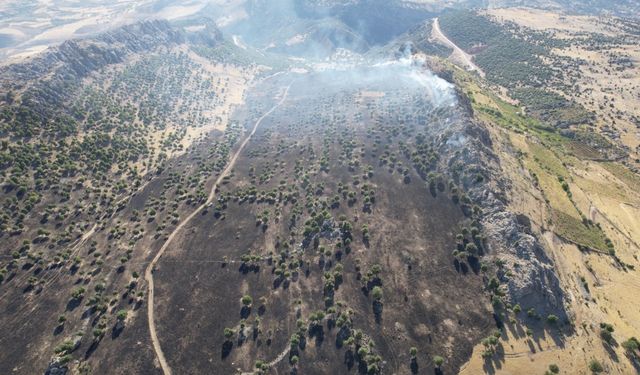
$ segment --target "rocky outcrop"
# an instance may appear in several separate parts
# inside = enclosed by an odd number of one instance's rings
[[[483,221],[486,232],[492,239],[493,248],[498,251],[502,259],[514,264],[513,274],[507,280],[508,291],[513,303],[519,303],[526,308],[533,307],[543,316],[554,314],[563,318],[567,317],[564,308],[564,294],[551,261],[535,236],[525,232],[525,228],[520,226],[515,215],[503,208],[500,201],[491,203],[495,210],[485,214]],[[492,202],[491,193],[488,193],[487,202]]]
[[[70,354],[79,348],[82,342],[82,333],[76,334],[73,338],[69,339],[71,345],[63,348],[60,352],[51,359],[47,368],[45,371],[45,375],[65,375],[69,372],[68,364],[70,360]]]
[[[56,357],[51,360],[51,361],[45,372],[45,375],[65,375],[67,374],[69,370],[66,364],[61,357]]]
[[[472,204],[481,208],[480,222],[488,244],[488,257],[505,261],[513,271],[507,276],[504,270],[498,273],[502,284],[506,286],[508,300],[513,304],[519,303],[524,308],[534,307],[537,313],[542,316],[553,314],[565,321],[568,317],[565,307],[565,294],[561,286],[553,264],[538,240],[532,232],[527,219],[510,212],[507,206],[510,184],[502,172],[499,159],[494,152],[490,136],[486,128],[472,120],[472,110],[464,95],[458,94],[457,118],[434,129],[438,142],[436,147],[441,158],[443,172],[448,175],[464,190]],[[482,180],[478,180],[477,175],[484,176]]]

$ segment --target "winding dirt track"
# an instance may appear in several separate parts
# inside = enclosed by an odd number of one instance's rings
[[[148,287],[147,316],[150,334],[156,356],[165,375],[171,375],[172,371],[166,360],[166,358],[159,342],[155,323],[154,300],[154,293],[155,289],[153,277],[154,268],[162,256],[181,229],[193,219],[201,210],[215,199],[216,195],[216,188],[234,167],[239,156],[257,130],[262,121],[283,104],[287,97],[291,84],[286,88],[281,100],[261,117],[257,120],[251,132],[245,139],[230,160],[227,166],[219,176],[212,187],[207,200],[182,221],[178,225],[169,236],[156,255],[145,270],[145,277]]]
[[[458,60],[467,67],[467,70],[472,71],[477,71],[480,76],[484,77],[485,75],[483,71],[474,63],[471,56],[459,47],[453,42],[441,31],[438,18],[435,18],[433,22],[433,31],[437,38],[443,42],[451,47],[454,51],[452,55],[452,59]]]

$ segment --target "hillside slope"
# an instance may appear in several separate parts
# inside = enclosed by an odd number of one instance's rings
[[[527,218],[533,234],[540,239],[560,279],[560,287],[566,292],[569,315],[568,327],[558,327],[558,331],[573,330],[561,343],[553,337],[512,331],[507,335],[503,352],[489,360],[483,354],[484,347],[479,345],[463,373],[472,374],[499,369],[507,373],[530,371],[545,372],[553,365],[571,373],[586,374],[598,368],[617,375],[638,372],[638,353],[634,338],[639,330],[637,313],[628,301],[637,298],[639,235],[637,223],[638,139],[633,136],[635,109],[627,109],[637,80],[634,64],[613,65],[616,57],[603,64],[603,56],[636,55],[634,20],[558,15],[530,9],[498,9],[478,14],[469,12],[449,14],[445,31],[464,48],[475,55],[476,61],[487,73],[486,80],[451,66],[455,80],[471,101],[475,118],[483,122],[490,133],[504,176],[509,182],[508,197],[509,209]],[[580,112],[588,115],[573,124],[546,118],[549,113],[543,106],[547,95],[557,96],[555,111],[575,111],[576,106],[583,106]],[[605,71],[619,76],[615,90],[609,87],[610,81],[598,77]],[[536,95],[519,96],[524,86]],[[589,82],[590,88],[581,90],[577,82]],[[608,105],[596,105],[604,99]],[[546,83],[540,87],[538,79]]]
[[[0,273],[2,300],[2,373],[44,373],[51,358],[55,358],[50,371],[67,365],[70,350],[85,353],[76,359],[107,360],[110,355],[131,359],[112,369],[118,374],[153,370],[154,353],[148,347],[135,351],[137,341],[148,334],[126,336],[116,342],[125,323],[133,320],[144,297],[144,288],[138,281],[140,270],[127,264],[144,261],[149,254],[133,248],[156,239],[181,215],[202,199],[207,171],[222,170],[234,138],[223,136],[232,106],[240,104],[245,89],[255,73],[253,68],[233,66],[197,55],[190,47],[214,49],[223,44],[218,31],[209,25],[194,33],[172,27],[167,22],[153,21],[125,27],[89,40],[70,41],[28,61],[2,68],[2,118],[0,122],[1,202],[2,269]],[[208,139],[214,150],[202,149],[198,168],[167,170],[177,157]],[[146,188],[158,191],[137,211],[121,212]],[[173,201],[171,212],[159,207],[157,199]],[[105,335],[112,338],[99,345],[106,348],[93,354]]]

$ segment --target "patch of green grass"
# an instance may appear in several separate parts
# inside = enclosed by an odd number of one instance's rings
[[[479,118],[496,124],[520,133],[528,133],[536,135],[542,139],[553,141],[559,143],[563,141],[563,137],[557,133],[555,128],[546,125],[538,119],[528,115],[519,107],[503,100],[493,93],[486,89],[481,88],[474,77],[466,72],[454,71],[454,78],[461,87],[463,87],[471,102],[472,107]]]
[[[619,163],[613,162],[604,162],[600,163],[604,168],[627,185],[631,189],[635,191],[640,191],[640,176]]]
[[[539,162],[535,161],[530,155],[525,162],[531,173],[535,173],[538,182],[538,186],[543,193],[545,198],[552,209],[560,211],[577,219],[581,217],[580,213],[572,202],[567,193],[562,187],[557,175],[553,174],[547,169],[543,169]]]
[[[566,168],[561,161],[550,149],[539,143],[529,142],[528,145],[534,159],[541,167],[550,173],[556,176],[561,176],[566,179],[569,175],[569,174]]]
[[[605,157],[604,155],[594,148],[584,143],[575,141],[570,141],[566,143],[567,149],[570,153],[580,159],[587,160],[594,160],[601,159]]]
[[[563,212],[553,209],[553,220],[555,227],[555,232],[560,236],[577,244],[593,249],[607,252],[608,248],[606,244],[606,236],[600,228],[594,225],[588,225],[577,219]]]

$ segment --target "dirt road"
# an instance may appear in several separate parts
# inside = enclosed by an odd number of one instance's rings
[[[483,77],[485,76],[484,72],[473,62],[472,56],[464,51],[454,43],[441,31],[438,18],[435,18],[433,22],[433,35],[438,39],[447,45],[451,47],[454,51],[450,57],[453,61],[458,63],[464,66],[467,70],[472,71],[476,71]]]
[[[155,289],[153,277],[154,269],[160,259],[179,232],[204,208],[214,200],[216,196],[216,188],[234,167],[239,156],[264,119],[274,112],[286,100],[291,84],[286,89],[280,101],[261,117],[256,122],[251,132],[245,139],[230,159],[228,165],[219,176],[212,187],[207,200],[182,221],[178,225],[172,232],[146,269],[145,276],[148,286],[147,316],[150,334],[156,356],[163,371],[164,375],[172,375],[171,369],[167,362],[159,341],[156,328],[154,306],[154,293]]]

